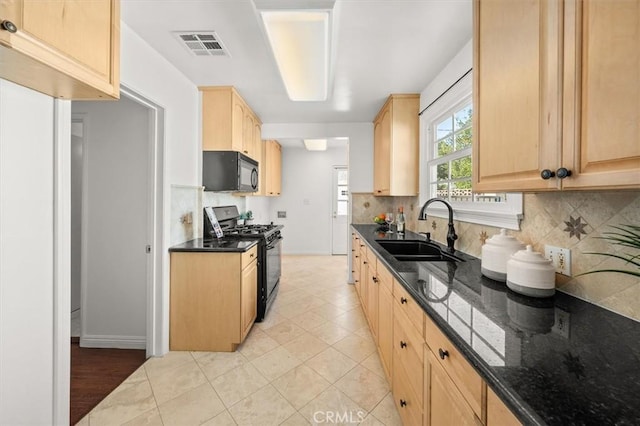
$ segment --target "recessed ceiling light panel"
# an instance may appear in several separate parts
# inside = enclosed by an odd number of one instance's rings
[[[304,143],[305,147],[308,151],[325,151],[327,148],[327,139],[304,139]]]

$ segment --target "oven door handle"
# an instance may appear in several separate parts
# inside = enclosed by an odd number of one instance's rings
[[[280,236],[267,246],[267,250],[271,250],[275,248],[280,242],[283,238],[284,237]]]

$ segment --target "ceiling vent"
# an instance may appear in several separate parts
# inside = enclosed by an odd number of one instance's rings
[[[215,32],[211,31],[197,31],[193,32],[178,32],[174,33],[179,40],[196,56],[230,56],[224,45],[220,40]]]

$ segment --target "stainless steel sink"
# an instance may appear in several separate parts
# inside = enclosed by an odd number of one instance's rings
[[[446,261],[457,262],[461,260],[448,253],[444,252],[437,246],[429,242],[418,240],[376,240],[377,243],[399,261]]]

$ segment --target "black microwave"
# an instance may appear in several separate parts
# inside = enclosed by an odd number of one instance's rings
[[[244,154],[234,151],[203,151],[202,174],[204,190],[207,191],[230,192],[254,192],[258,190],[259,163]]]

